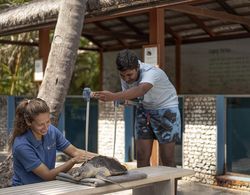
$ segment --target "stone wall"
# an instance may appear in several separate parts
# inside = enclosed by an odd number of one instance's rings
[[[191,169],[195,171],[195,175],[190,178],[191,180],[207,184],[216,184],[216,178],[215,180],[216,170],[216,136],[217,132],[216,119],[216,96],[184,96],[184,104],[183,108],[184,116],[184,122],[183,145],[183,168]]]
[[[186,179],[207,184],[216,184],[216,136],[217,132],[216,121],[216,96],[183,96],[184,103],[183,107],[184,117],[183,150],[183,168],[191,169],[195,171],[195,175]],[[114,124],[114,107],[113,103],[109,103],[99,102],[99,119],[98,126],[99,124],[98,145],[98,153],[105,155],[112,156],[113,152]],[[120,161],[124,161],[124,130],[123,107],[119,107],[118,112],[116,152],[116,156]]]
[[[7,131],[8,133],[7,128],[7,96],[0,96],[0,152],[5,152],[7,149],[7,142],[8,136]]]
[[[109,156],[113,156],[114,131],[115,122],[114,119],[114,107],[113,102],[99,102],[99,109],[98,132],[98,153]],[[116,50],[111,52],[105,52],[103,55],[103,84],[102,86],[103,90],[109,90],[113,92],[121,91],[121,88],[119,74],[117,70],[115,61],[117,54]],[[124,110],[124,106],[119,106],[118,109],[118,114],[116,139],[116,143],[115,156],[119,161],[124,162],[125,158],[125,135]],[[140,50],[136,50],[137,54],[141,54]]]
[[[184,103],[183,107],[184,121],[183,145],[182,149],[183,161],[183,168],[191,169],[195,171],[195,175],[186,179],[207,184],[216,184],[216,136],[217,132],[216,119],[216,96],[184,96],[183,99]],[[98,143],[98,153],[105,155],[112,156],[113,154],[114,123],[114,106],[112,102],[110,103],[99,102]],[[121,105],[118,109],[117,119],[117,132],[116,153],[115,157],[124,162],[124,141],[125,129],[123,115],[124,108]]]
[[[112,158],[113,154],[114,132],[115,124],[115,116],[114,103],[112,102],[103,102],[99,101],[99,110],[98,131],[98,153],[104,155],[111,156]],[[115,156],[119,161],[124,162],[125,144],[125,129],[124,120],[123,116],[124,108],[123,106],[119,106],[117,109],[117,126],[116,139]]]
[[[191,169],[195,171],[194,175],[190,177],[186,177],[187,180],[208,184],[216,185],[218,177],[216,179],[216,150],[217,152],[216,143],[217,132],[216,115],[216,96],[208,96],[188,95],[183,97],[183,122],[184,130],[183,135],[182,156],[183,168]],[[113,102],[103,102],[99,101],[98,132],[98,153],[104,155],[113,156],[114,131],[115,125],[115,114]],[[120,105],[117,109],[117,126],[115,156],[119,161],[123,162],[125,154],[125,134],[124,111],[124,107]],[[7,106],[7,96],[0,96],[0,152],[6,151],[7,147]],[[249,185],[241,184],[241,188],[243,187],[249,189]],[[235,185],[230,184],[230,188],[240,188]]]

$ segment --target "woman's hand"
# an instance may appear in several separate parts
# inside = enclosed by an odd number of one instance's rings
[[[96,156],[99,156],[99,154],[90,152],[87,152],[87,159],[89,160]]]
[[[79,163],[89,160],[94,157],[99,155],[96,153],[94,153],[87,151],[77,148],[71,144],[63,151],[63,152],[70,156],[71,158],[72,156],[72,163],[74,160],[77,164],[79,161]]]
[[[74,164],[82,163],[86,161],[86,160],[85,156],[81,155],[77,155],[79,156],[76,156],[70,159],[70,161]]]

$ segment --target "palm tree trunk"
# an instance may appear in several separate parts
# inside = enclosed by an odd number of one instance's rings
[[[79,46],[80,38],[83,26],[85,13],[86,9],[87,0],[63,0],[61,6],[55,30],[55,32],[49,56],[44,78],[39,91],[38,97],[44,99],[48,104],[50,108],[52,116],[52,123],[56,125],[58,121],[58,116],[60,112],[66,97],[70,83],[77,55],[77,51]]]
[[[87,0],[63,0],[61,6],[55,31],[54,38],[52,44],[46,69],[44,78],[37,96],[45,100],[48,104],[54,117],[52,119],[52,124],[57,124],[58,117],[66,96],[69,86],[71,77],[73,72],[80,40],[80,36],[82,31],[86,7]],[[0,188],[6,187],[11,185],[12,176],[13,172],[12,162],[13,162],[12,154],[10,154],[0,165],[1,178],[0,183]]]
[[[47,102],[51,110],[53,116],[52,121],[53,124],[57,124],[58,116],[60,112],[65,99],[67,93],[74,68],[75,63],[80,40],[80,36],[82,31],[86,7],[87,0],[63,0],[61,6],[60,10],[53,40],[45,74],[41,87],[37,96],[43,99]],[[14,160],[11,153],[0,165],[1,178],[0,183],[0,188],[6,187],[11,185],[13,170],[12,164]]]

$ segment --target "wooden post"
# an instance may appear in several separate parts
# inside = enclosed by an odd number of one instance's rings
[[[43,74],[45,71],[46,65],[47,63],[50,50],[50,45],[49,36],[50,30],[48,29],[40,29],[39,32],[39,58],[42,59],[43,63]],[[37,84],[37,88],[39,92],[39,90],[40,86],[42,82],[43,81],[38,81]]]
[[[100,85],[99,90],[103,90],[103,73],[104,75],[103,71],[104,72],[103,68],[104,70],[103,61],[103,51],[101,48],[99,51],[99,68],[100,72],[99,75],[100,73],[99,80]]]
[[[159,67],[162,68],[165,66],[165,29],[164,14],[165,12],[163,8],[155,8],[157,9],[152,9],[149,14],[149,43],[152,44],[157,44],[159,48],[158,47],[159,53],[158,51],[159,58],[158,56],[159,62]]]
[[[165,10],[162,8],[155,8],[149,11],[149,43],[152,44],[157,44],[158,46],[158,53],[159,57],[158,58],[159,62],[158,63],[159,67],[164,69],[165,63],[165,21],[164,23]],[[153,146],[151,158],[151,165],[153,166],[157,166],[159,163],[159,146],[158,141],[154,141]]]
[[[49,36],[50,30],[48,29],[40,29],[39,32],[39,59],[40,57],[43,61],[43,71],[45,70],[49,54],[50,50],[50,43]]]
[[[177,93],[178,95],[180,92],[181,85],[180,87],[181,79],[181,41],[180,39],[176,39],[175,55],[175,62],[176,60],[175,69],[175,85]]]

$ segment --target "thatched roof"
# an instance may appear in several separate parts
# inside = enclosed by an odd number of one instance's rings
[[[166,30],[165,39],[168,44],[174,43],[174,40],[179,39],[184,43],[236,38],[246,37],[250,37],[250,0],[229,0],[225,1],[215,0],[149,0],[142,1],[138,0],[89,0],[88,3],[83,35],[104,50],[114,50],[126,47],[135,48],[148,43],[148,27],[149,10],[155,8],[165,8],[165,24]],[[36,30],[46,27],[54,28],[57,18],[61,0],[42,0],[31,2],[18,7],[9,8],[0,13],[0,36]]]
[[[0,33],[4,35],[5,34],[10,34],[16,30],[20,28],[19,32],[24,31],[25,28],[28,28],[33,25],[37,25],[47,23],[55,22],[57,18],[61,0],[47,0],[45,1],[37,1],[29,3],[24,4],[18,7],[14,7],[3,10],[1,14],[0,15]]]
[[[33,1],[29,3],[24,4],[20,6],[10,8],[3,10],[0,16],[0,35],[12,34],[12,32],[25,31],[25,29],[28,29],[33,26],[36,28],[36,26],[42,27],[56,22],[60,6],[61,0],[40,0],[38,1]],[[148,4],[155,5],[160,5],[167,2],[170,4],[174,3],[175,4],[179,2],[185,2],[187,1],[159,0],[151,0],[147,1],[135,0],[121,0],[117,1],[111,0],[89,0],[87,8],[87,17],[94,17],[100,15],[105,15],[113,13],[117,13],[123,10],[129,10],[135,7],[145,7],[150,5]]]

